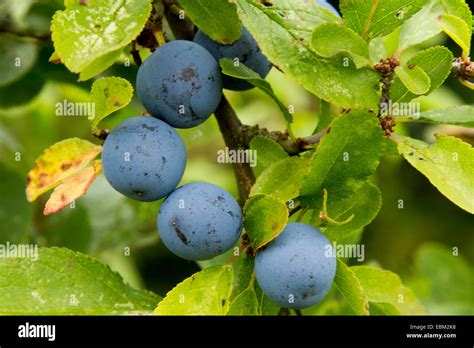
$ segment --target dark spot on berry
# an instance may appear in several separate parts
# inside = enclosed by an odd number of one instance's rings
[[[155,131],[156,129],[156,127],[151,126],[147,126],[147,125],[143,123],[142,126],[142,128],[152,131]]]
[[[173,221],[172,224],[175,231],[178,237],[181,241],[183,244],[188,245],[189,243],[189,242],[186,237],[178,227],[176,221]]]
[[[185,81],[189,81],[194,78],[197,78],[198,76],[198,71],[190,66],[183,69],[183,70],[180,75],[180,80]]]

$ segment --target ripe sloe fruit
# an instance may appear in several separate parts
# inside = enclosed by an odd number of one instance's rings
[[[122,122],[114,128],[105,140],[102,153],[102,159],[104,174],[111,185],[118,191],[128,197],[140,201],[152,201],[160,199],[175,189],[183,174],[186,164],[186,151],[184,143],[178,133],[166,123],[152,117],[139,116],[129,118]]]
[[[136,82],[137,92],[142,103],[150,114],[177,128],[191,128],[207,120],[217,107],[222,97],[222,80],[219,66],[215,59],[201,46],[189,41],[176,40],[159,47],[153,54],[146,59],[139,69]]]
[[[265,247],[257,252],[255,263],[256,280],[267,296],[275,302],[286,308],[295,308],[299,309],[308,307],[322,300],[328,292],[334,279],[336,268],[336,257],[326,256],[327,248],[332,252],[332,247],[326,237],[314,227],[303,223],[289,223],[279,235]]]
[[[238,58],[239,62],[244,64],[248,67],[256,72],[263,78],[265,78],[269,72],[272,66],[271,62],[264,56],[255,40],[247,29],[243,28],[241,37],[236,41],[230,45],[226,45],[218,43],[209,38],[206,34],[199,30],[194,37],[194,41],[208,50],[218,62],[221,58],[228,58],[233,59]],[[223,75],[223,86],[227,89],[240,91],[249,89],[254,87],[246,81],[228,76]]]
[[[219,187],[208,183],[198,182],[184,185],[169,195],[162,205],[158,217],[158,230],[162,241],[173,253],[187,260],[205,260],[221,254],[233,246],[238,241],[242,227],[242,214],[239,205],[231,195]]]

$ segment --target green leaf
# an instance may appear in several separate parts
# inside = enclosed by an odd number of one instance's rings
[[[358,279],[364,291],[366,297],[369,302],[379,304],[378,309],[383,308],[379,303],[387,303],[393,305],[402,315],[425,314],[424,308],[410,289],[403,285],[399,277],[395,274],[389,271],[367,266],[354,266],[350,268]],[[390,312],[385,314],[393,314],[393,309]]]
[[[242,253],[233,264],[235,276],[235,284],[232,296],[233,299],[236,299],[238,295],[250,288],[254,290],[258,305],[256,315],[276,315],[281,307],[272,301],[263,293],[263,292],[255,281],[254,274],[254,258],[249,256],[247,253]],[[251,310],[252,314],[254,312],[253,306],[247,306],[246,308]],[[252,294],[247,293],[246,298],[253,296]],[[245,301],[242,298],[238,302]],[[248,302],[254,301],[250,299]]]
[[[257,176],[261,174],[265,168],[269,167],[272,164],[282,159],[288,158],[289,156],[285,151],[279,144],[272,140],[268,138],[261,136],[255,136],[251,141],[249,145],[250,149],[256,151],[258,156],[257,165],[253,170]]]
[[[27,186],[27,198],[29,202],[34,201],[40,195],[59,184],[65,179],[76,173],[82,169],[98,155],[101,151],[102,147],[78,138],[70,138],[56,143],[45,150],[36,160],[36,166],[28,173]]]
[[[389,303],[379,302],[370,302],[369,305],[369,311],[372,316],[381,316],[386,315],[395,316],[400,315],[400,311],[393,305]]]
[[[378,213],[382,204],[382,199],[380,191],[377,186],[369,182],[365,182],[355,193],[347,198],[334,202],[328,203],[328,213],[331,218],[337,221],[344,221],[354,216],[349,222],[341,225],[333,225],[321,226],[321,230],[327,235],[330,240],[335,241],[339,241],[355,231],[371,223]]]
[[[127,314],[145,312],[151,313],[160,299],[151,293],[141,290],[134,289],[124,283],[122,278],[119,274],[112,271],[109,267],[86,255],[62,248],[39,248],[37,255],[33,249],[30,257],[22,258],[16,258],[0,257],[0,313],[8,315],[59,315],[63,314],[92,315]]]
[[[259,286],[255,281],[254,286],[254,288],[256,293],[259,304],[259,309],[258,311],[259,315],[264,316],[273,316],[277,315],[281,307],[281,306],[272,301],[268,296],[266,296]]]
[[[451,72],[453,56],[448,48],[440,46],[436,46],[419,52],[409,59],[406,65],[408,66],[412,65],[420,67],[428,76],[430,80],[430,87],[426,94],[430,94],[435,90],[440,87]],[[393,102],[401,103],[409,101],[418,96],[410,92],[406,86],[402,82],[397,76],[393,81],[390,91],[390,97]]]
[[[76,202],[74,209],[67,209],[61,214],[53,215],[46,220],[46,225],[42,236],[44,239],[44,244],[58,246],[71,249],[78,252],[87,253],[91,251],[92,244],[97,240],[91,225],[91,218],[87,211],[83,202]],[[74,233],[65,233],[65,231],[70,231],[72,226],[74,226]],[[122,254],[124,259],[125,257],[128,263],[130,259],[126,256]],[[111,251],[112,254],[116,255],[121,253],[113,254],[117,251]]]
[[[250,257],[246,252],[242,252],[238,257],[232,264],[234,271],[234,286],[232,294],[231,299],[233,299],[242,292],[250,286],[252,281],[254,270],[254,258]]]
[[[95,106],[95,115],[93,115],[91,121],[92,129],[96,130],[100,121],[112,113],[124,107],[129,104],[133,96],[133,88],[127,80],[117,77],[106,77],[96,80],[92,86],[91,93],[91,101]]]
[[[220,60],[220,65],[222,69],[222,73],[229,76],[245,80],[252,84],[260,89],[272,98],[276,103],[282,112],[284,116],[287,123],[293,123],[293,118],[288,109],[275,94],[271,86],[268,82],[261,78],[259,74],[249,68],[242,63],[240,63],[236,66],[233,60],[229,58],[224,58]]]
[[[253,285],[242,292],[232,301],[227,315],[233,316],[250,315],[259,315],[259,304],[256,293],[253,287]]]
[[[5,86],[19,79],[28,73],[36,62],[38,54],[38,48],[36,43],[32,40],[17,37],[13,35],[4,33],[0,33],[0,86]]]
[[[79,81],[85,81],[94,77],[104,71],[108,68],[113,65],[115,61],[119,58],[122,52],[122,49],[118,49],[120,50],[113,51],[102,56],[93,61],[90,65],[81,72],[79,77]]]
[[[0,207],[0,226],[3,226],[0,230],[0,244],[5,244],[7,241],[11,243],[21,243],[31,234],[32,228],[33,206],[24,199],[20,198],[24,192],[24,188],[25,182],[24,178],[17,173],[7,168],[4,164],[0,162],[0,190],[1,194]]]
[[[369,176],[373,174],[378,166],[380,157],[384,153],[387,141],[375,115],[369,112],[361,110],[354,110],[349,113],[339,116],[333,123],[329,133],[323,137],[310,161],[310,170],[304,181],[300,194],[304,205],[313,208],[321,208],[324,187],[328,190],[328,202],[330,203],[347,197],[354,193],[366,180]]]
[[[460,18],[453,15],[447,14],[443,14],[438,17],[438,21],[440,26],[445,33],[449,36],[462,48],[463,52],[463,57],[466,58],[469,56],[472,30],[468,26],[465,21]]]
[[[320,56],[328,58],[340,53],[348,54],[352,57],[357,68],[367,65],[371,65],[369,58],[369,50],[367,42],[355,32],[349,28],[335,23],[323,23],[316,27],[312,35],[312,39],[311,43],[314,50]]]
[[[240,21],[237,15],[235,4],[233,4],[227,0],[200,1],[192,0],[180,0],[179,2],[185,11],[186,15],[190,17],[193,23],[201,29],[208,36],[215,41],[225,44],[230,44],[240,38],[241,34],[241,26]]]
[[[332,120],[333,116],[331,110],[331,104],[321,99],[319,99],[318,103],[319,105],[317,125],[313,133],[314,134],[318,133],[322,131],[326,128],[328,127]]]
[[[278,198],[285,202],[291,200],[299,195],[300,188],[308,169],[308,160],[305,158],[294,156],[296,157],[290,157],[277,161],[264,170],[260,176],[257,179],[250,193],[251,196],[262,193]],[[290,174],[292,179],[287,178]]]
[[[416,65],[409,65],[407,66],[400,66],[395,68],[395,73],[396,75],[410,92],[417,95],[421,95],[427,93],[430,88],[430,80],[429,76],[425,73],[423,69]]]
[[[309,0],[271,0],[271,6],[266,6],[250,0],[246,1],[261,10],[279,25],[285,23],[289,33],[300,41],[305,43],[305,46],[310,46],[313,29],[320,24],[328,22],[343,23],[340,17],[335,14],[330,10],[322,6],[315,1]],[[237,4],[239,15],[239,4]]]
[[[37,96],[40,94],[46,82],[38,68],[34,67],[32,71],[31,71],[21,78],[8,85],[0,87],[0,109],[6,109],[26,104],[33,100]],[[12,93],[12,91],[16,91],[16,93]]]
[[[103,1],[92,1],[82,6],[78,1],[70,1],[66,3],[66,9],[62,11],[57,11],[53,17],[51,28],[55,51],[69,70],[76,73],[84,73],[81,78],[92,77],[91,71],[96,74],[111,64],[113,53],[127,45],[140,34],[149,16],[152,7],[148,0],[123,0],[119,1],[111,0]]]
[[[452,250],[443,245],[431,243],[422,246],[416,254],[415,259],[415,265],[420,275],[429,281],[430,289],[430,294],[427,300],[431,307],[439,308],[443,305],[449,305],[450,309],[452,307],[464,308],[457,314],[464,315],[472,315],[474,312],[474,304],[472,296],[472,285],[474,282],[474,272],[469,266],[468,262],[459,254],[458,250]],[[441,314],[449,314],[447,313],[438,313]],[[464,249],[461,245],[460,249]]]
[[[422,8],[422,9],[403,24],[400,30],[399,41],[399,52],[407,48],[421,43],[433,37],[442,31],[438,24],[437,18],[445,11],[440,0],[432,0]]]
[[[429,123],[438,124],[448,124],[461,126],[468,127],[474,127],[474,107],[469,105],[461,105],[440,109],[430,110],[421,112],[419,116],[411,116],[397,117],[397,122],[404,121],[409,121]]]
[[[230,303],[229,302],[233,285],[233,270],[231,266],[214,266],[203,270],[186,279],[169,292],[166,296],[158,305],[155,311],[156,315],[223,315],[228,311]]]
[[[409,163],[429,179],[432,184],[444,195],[454,203],[474,215],[474,150],[469,144],[462,142],[460,139],[453,137],[440,134],[436,136],[436,142],[431,145],[421,141],[399,135],[396,136],[399,151]]]
[[[472,33],[474,24],[473,23],[473,16],[471,10],[469,6],[465,0],[442,0],[443,5],[447,13],[461,19],[466,23],[469,34],[469,40],[467,46],[468,51],[464,58],[467,58],[470,52],[470,46],[472,38]]]
[[[285,226],[288,220],[288,210],[286,204],[281,200],[272,196],[260,194],[249,199],[246,204],[244,210],[245,219],[244,220],[244,226],[250,240],[251,246],[256,250],[265,245],[278,236]]]
[[[353,271],[341,260],[337,259],[337,268],[335,277],[334,281],[335,285],[348,304],[356,315],[369,315],[368,302],[361,284]]]
[[[465,0],[442,0],[443,5],[447,13],[458,17],[465,21],[468,27],[468,28],[472,28],[473,23],[473,19],[471,11],[469,6]]]
[[[7,18],[13,22],[22,29],[25,25],[25,21],[24,18],[27,14],[32,6],[37,0],[24,0],[20,2],[13,0],[2,0],[0,3],[0,11],[1,15],[0,20],[6,20],[3,18]]]
[[[377,108],[379,97],[377,93],[379,76],[372,68],[366,68],[356,69],[354,65],[346,66],[344,58],[339,55],[334,59],[329,60],[318,56],[311,48],[311,33],[317,25],[326,22],[335,22],[340,23],[340,19],[329,11],[318,6],[306,4],[304,0],[297,0],[289,2],[285,0],[273,0],[270,8],[251,0],[236,0],[239,15],[244,25],[251,33],[258,43],[264,54],[288,76],[296,80],[301,86],[322,99],[347,108]]]
[[[368,41],[376,37],[388,35],[421,9],[429,0],[343,0],[340,3],[340,7],[343,17],[349,28],[353,29]]]

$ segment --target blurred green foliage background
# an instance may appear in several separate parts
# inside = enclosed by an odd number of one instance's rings
[[[139,203],[123,197],[112,189],[102,175],[94,182],[86,196],[78,200],[75,205],[47,218],[42,213],[48,193],[32,204],[28,203],[25,196],[26,176],[43,150],[57,141],[71,137],[79,137],[98,143],[90,134],[90,124],[86,117],[59,117],[55,115],[55,104],[64,101],[87,101],[92,81],[77,83],[77,77],[60,65],[51,64],[48,60],[54,50],[49,38],[49,23],[55,10],[63,7],[62,1],[2,0],[0,4],[0,77],[13,69],[11,61],[5,61],[13,38],[24,45],[32,66],[14,81],[0,85],[0,243],[37,243],[41,246],[62,246],[93,255],[121,273],[132,285],[149,289],[163,295],[179,282],[199,269],[196,263],[182,260],[168,252],[159,241],[156,225],[156,216],[160,203]],[[377,218],[362,234],[350,237],[353,242],[360,240],[365,245],[366,263],[375,264],[398,273],[406,284],[412,287],[430,313],[451,314],[474,314],[473,285],[474,239],[474,218],[447,200],[421,175],[399,157],[389,157],[381,164],[374,179],[383,192],[383,206]],[[208,181],[225,188],[233,194],[237,193],[231,166],[217,163],[216,152],[224,146],[216,121],[212,118],[197,128],[179,131],[187,145],[189,160],[182,183],[194,181]],[[318,100],[274,68],[268,78],[276,93],[288,105],[295,105],[294,130],[297,136],[310,135],[318,121]],[[246,92],[225,92],[243,122],[252,125],[256,124],[274,130],[284,130],[285,126],[276,106],[270,98],[257,89]],[[451,78],[447,84],[431,95],[419,99],[423,110],[453,105],[474,104],[474,95]],[[473,129],[420,125],[412,125],[398,130],[429,141],[435,132],[445,132],[462,137],[466,142],[474,143]],[[131,104],[106,120],[101,126],[109,129],[125,118],[142,114],[143,109],[136,97]],[[131,57],[125,50],[121,60],[103,75],[124,77],[134,84],[137,69],[133,62],[129,68],[122,64]],[[338,299],[329,297],[314,313],[346,314]],[[445,44],[456,54],[459,50],[441,34],[426,45]],[[396,34],[385,40],[389,51],[395,48]],[[131,256],[124,256],[125,247],[130,247]],[[459,256],[452,257],[452,250],[459,250]],[[399,200],[403,200],[403,209],[399,209]]]

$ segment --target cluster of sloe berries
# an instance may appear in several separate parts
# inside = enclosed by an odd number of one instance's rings
[[[127,197],[140,201],[155,201],[167,196],[160,208],[157,220],[160,238],[170,251],[186,260],[206,260],[221,254],[233,247],[239,239],[242,231],[242,214],[239,204],[228,192],[212,184],[201,182],[187,184],[176,189],[184,173],[187,158],[185,144],[174,128],[189,128],[204,123],[216,109],[222,97],[222,88],[241,91],[252,87],[248,82],[222,75],[218,63],[221,58],[236,59],[258,73],[263,79],[273,66],[262,53],[252,35],[243,27],[242,37],[231,45],[224,45],[213,41],[201,31],[196,32],[194,42],[177,40],[166,43],[154,51],[139,68],[136,85],[141,102],[153,117],[139,116],[128,118],[113,129],[104,142],[102,157],[104,174],[111,186]],[[325,257],[325,246],[330,243],[323,234],[310,225],[290,222],[275,240],[257,252],[255,264],[256,279],[264,292],[273,300],[285,307],[304,308],[321,300],[329,290],[335,273],[335,259]]]

